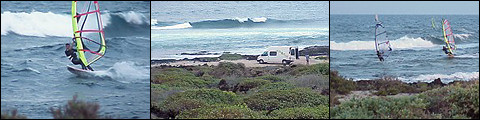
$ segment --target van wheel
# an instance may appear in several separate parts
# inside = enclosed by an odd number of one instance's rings
[[[285,60],[284,61],[283,59],[282,64],[287,65],[291,63]]]
[[[266,63],[262,60],[257,61],[261,64],[262,64]]]

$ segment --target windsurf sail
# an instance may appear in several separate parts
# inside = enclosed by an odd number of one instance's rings
[[[451,53],[454,54],[456,50],[456,47],[453,34],[450,24],[450,22],[449,21],[445,19],[446,20],[442,20],[442,28],[444,36],[444,41],[446,44],[446,46]]]
[[[376,51],[380,53],[383,58],[384,56],[384,58],[389,56],[392,50],[390,42],[387,37],[387,33],[381,21],[379,21],[378,16],[379,15],[375,15],[376,26],[375,27],[375,43]]]
[[[105,41],[103,27],[98,1],[72,1],[72,22],[73,32],[74,36],[72,40],[73,40],[76,47],[78,57],[81,61],[83,65],[88,66],[90,65],[99,59],[104,56],[106,48],[106,43]]]
[[[437,29],[436,28],[435,22],[433,17],[431,20],[431,21],[433,29]]]

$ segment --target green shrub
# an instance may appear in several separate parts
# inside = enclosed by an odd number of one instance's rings
[[[314,87],[320,89],[324,89],[329,88],[329,81],[328,76],[314,74],[311,74],[307,75],[297,76],[297,77],[286,80],[285,82],[292,84],[298,87],[303,87],[310,88]]]
[[[261,79],[245,79],[245,80],[240,82],[237,87],[239,88],[235,88],[242,92],[243,91],[245,92],[253,88],[254,88],[270,83],[270,81]]]
[[[404,119],[411,118],[409,119],[430,118],[438,118],[438,116],[432,116],[426,113],[425,113],[424,109],[426,109],[428,102],[423,99],[409,96],[397,98],[384,97],[382,98],[366,98],[358,100],[354,99],[345,102],[332,108],[331,111],[331,117],[335,119]]]
[[[217,89],[191,89],[193,90],[189,90],[182,92],[180,92],[170,96],[165,100],[168,101],[174,101],[180,99],[193,99],[205,102],[207,104],[234,104],[238,102],[238,98],[235,93],[231,92],[222,91]]]
[[[222,60],[235,60],[244,59],[242,55],[240,54],[234,53],[236,54],[233,54],[226,53],[222,54],[219,58]]]
[[[327,106],[321,105],[320,106],[314,107],[302,107],[288,108],[276,110],[272,112],[268,115],[276,119],[329,119],[329,109]]]
[[[166,118],[176,118],[176,116],[180,114],[183,111],[192,109],[199,108],[207,106],[205,102],[199,100],[186,98],[179,98],[175,100],[167,100],[165,101],[161,104],[157,106],[154,106],[155,109],[158,109],[158,112],[161,114],[165,114],[160,116],[169,116]]]
[[[479,87],[478,80],[460,84],[456,84],[444,87],[438,89],[430,90],[419,95],[420,98],[426,99],[430,103],[427,110],[432,113],[437,113],[442,114],[442,118],[457,118],[468,117],[472,119],[479,119]]]
[[[272,75],[267,75],[263,76],[255,77],[257,78],[271,81],[272,82],[277,82],[284,81],[284,79],[278,76]]]
[[[243,63],[222,62],[221,62],[216,66],[214,68],[209,74],[216,77],[217,78],[221,78],[229,76],[237,77],[250,76],[249,68],[248,70]]]
[[[288,90],[296,88],[295,85],[290,84],[285,82],[276,82],[272,83],[266,84],[254,89],[254,90],[251,91],[255,92],[262,92],[270,90]]]
[[[202,76],[198,77],[193,73],[182,68],[169,68],[162,70],[159,74],[155,75],[154,79],[152,81],[153,84],[161,84],[168,87],[180,87],[197,88],[208,87],[206,86],[212,85],[218,82],[220,80],[207,76]]]
[[[291,75],[303,75],[310,74],[325,75],[329,75],[329,64],[325,63],[321,63],[319,64],[315,64],[308,66],[304,65],[300,65],[296,67],[291,71],[288,73]]]
[[[320,105],[328,105],[328,97],[324,96],[319,93],[315,92],[310,89],[293,89],[289,90],[272,90],[255,93],[251,95],[244,99],[244,101],[248,106],[250,108],[254,110],[273,110],[285,108],[296,107],[312,107]]]
[[[347,80],[341,76],[339,75],[338,71],[336,71],[332,70],[331,72],[330,70],[330,84],[331,92],[336,92],[334,93],[345,95],[351,93],[349,92],[356,89],[356,87],[355,82],[351,80]]]
[[[27,119],[27,117],[22,115],[17,114],[17,110],[15,109],[16,110],[12,110],[10,115],[7,111],[7,113],[2,112],[1,115],[1,119]]]
[[[267,118],[263,115],[255,111],[253,111],[247,107],[242,105],[235,105],[233,106],[216,107],[210,108],[202,108],[194,109],[187,111],[181,113],[178,117],[178,118],[183,119],[193,119],[191,118],[198,119],[263,119]]]

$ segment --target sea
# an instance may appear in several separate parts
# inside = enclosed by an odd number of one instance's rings
[[[80,66],[72,64],[65,55],[65,43],[71,43],[72,36],[71,13],[72,1],[1,1],[1,113],[17,109],[19,114],[32,118],[50,119],[54,116],[49,112],[51,107],[58,108],[63,106],[77,94],[79,100],[98,103],[100,107],[99,114],[116,118],[150,118],[150,86],[149,81],[150,67],[150,1],[133,1],[99,1],[100,10],[102,15],[107,49],[106,55],[90,66],[95,70],[95,77],[84,78],[71,73],[67,70],[67,64],[80,68]]]
[[[152,1],[152,16],[151,32],[152,60],[165,59],[179,59],[201,57],[211,57],[220,56],[223,52],[237,53],[247,55],[257,55],[263,53],[264,50],[270,46],[296,46],[300,49],[310,46],[329,46],[329,5],[328,1]],[[209,54],[185,55],[181,53],[199,53],[201,52]]]
[[[382,21],[394,51],[381,63],[376,55],[374,38],[375,32],[375,15],[357,15],[335,14],[330,16],[331,18],[330,26],[331,34],[330,48],[331,52],[330,61],[331,69],[336,70],[344,77],[354,80],[367,80],[376,79],[384,77],[392,77],[408,83],[417,81],[430,82],[435,79],[440,78],[442,82],[447,83],[457,80],[470,80],[479,77],[479,15],[383,15],[379,14],[379,20]],[[441,24],[442,17],[450,22],[457,48],[455,58],[448,58],[442,50],[442,46],[445,45]],[[436,27],[433,27],[432,20]]]

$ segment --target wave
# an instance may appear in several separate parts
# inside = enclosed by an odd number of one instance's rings
[[[6,12],[1,13],[1,35],[8,35],[8,33],[15,33],[21,35],[30,36],[45,37],[49,36],[64,37],[71,37],[73,33],[71,26],[71,16],[68,14],[58,14],[50,12],[38,12],[34,11],[29,13],[25,12],[21,12],[15,13],[8,11],[4,11]],[[130,12],[112,13],[106,11],[102,14],[102,18],[103,24],[105,29],[113,28],[118,29],[118,26],[126,26],[123,24],[118,24],[118,22],[125,21],[126,24],[134,25],[135,26],[144,25],[148,26],[149,20],[145,15],[131,11]],[[107,33],[112,31],[106,31]]]
[[[422,75],[411,77],[406,78],[404,77],[399,77],[399,81],[400,80],[411,83],[414,82],[431,82],[438,78],[440,78],[443,83],[449,83],[454,81],[455,80],[465,81],[473,79],[478,79],[479,77],[479,72],[457,72],[449,75],[445,74],[432,74]]]
[[[454,36],[453,34],[454,38],[459,38],[460,40],[464,40],[470,37],[471,36],[473,35],[471,34],[454,34]]]
[[[279,25],[277,24],[287,25],[284,23],[291,23],[299,25],[299,24],[310,25],[309,23],[315,22],[319,20],[308,20],[310,19],[302,20],[282,20],[272,19],[264,17],[260,17],[258,18],[232,18],[228,19],[212,20],[207,20],[196,22],[188,22],[172,25],[171,22],[158,22],[158,20],[154,19],[152,19],[152,29],[159,29],[163,30],[168,29],[179,29],[190,28],[209,29],[213,29],[234,28],[240,28],[261,27],[271,25]]]
[[[94,72],[97,77],[106,77],[124,83],[148,83],[149,75],[150,77],[149,70],[149,66],[144,66],[146,67],[140,66],[138,65],[133,62],[129,61],[121,61],[123,62],[118,62],[116,63],[105,71],[96,71]]]
[[[419,48],[432,47],[436,46],[435,44],[430,41],[424,39],[419,37],[417,38],[413,38],[405,36],[395,40],[391,40],[391,45],[394,50],[397,49],[404,49]],[[375,50],[375,41],[352,41],[344,43],[338,43],[334,41],[330,41],[330,49],[333,50]]]
[[[191,23],[182,23],[184,24],[179,24],[171,26],[167,26],[161,27],[152,26],[151,30],[152,29],[164,30],[171,29],[178,29],[189,28],[193,27],[189,24]]]

